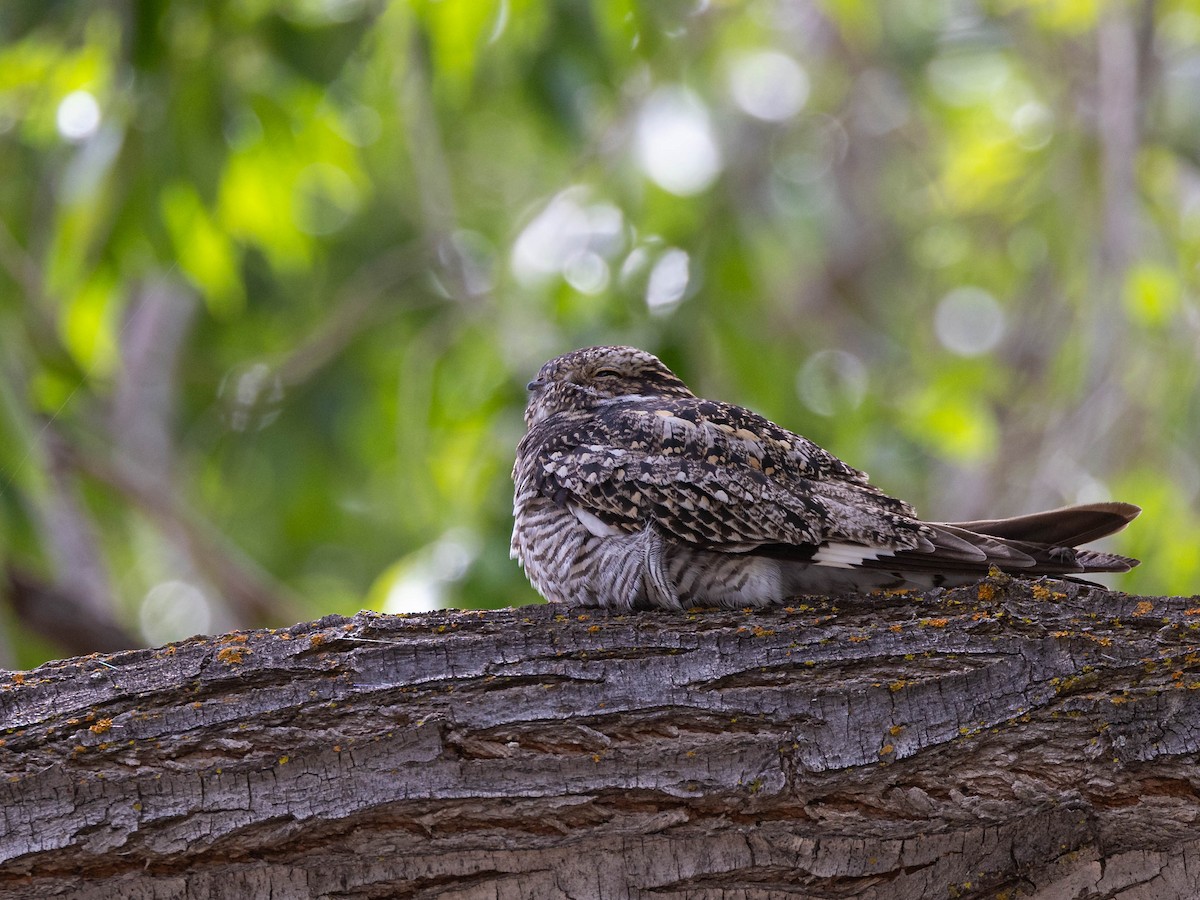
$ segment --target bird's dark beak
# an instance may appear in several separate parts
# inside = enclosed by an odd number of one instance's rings
[[[527,383],[526,390],[531,392],[540,390],[546,386],[547,382],[541,379],[536,379],[536,378]]]

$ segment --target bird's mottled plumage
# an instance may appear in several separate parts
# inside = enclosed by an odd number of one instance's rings
[[[746,409],[697,397],[654,355],[629,347],[590,347],[547,362],[530,385],[525,434],[516,452],[513,551],[537,590],[550,601],[609,608],[766,605],[808,592],[962,584],[986,574],[991,566],[1019,574],[1062,574],[1128,570],[1136,560],[1074,547],[1120,529],[1139,513],[1138,507],[1121,503],[1091,504],[1009,519],[956,523],[925,523],[907,503],[884,494],[861,473],[810,441]]]

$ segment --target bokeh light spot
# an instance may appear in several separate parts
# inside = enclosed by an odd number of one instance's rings
[[[662,314],[671,311],[684,297],[690,280],[690,259],[686,252],[677,248],[672,248],[665,251],[651,269],[646,290],[646,303],[652,313]]]
[[[609,265],[600,255],[591,250],[584,250],[567,260],[563,268],[564,279],[576,290],[583,294],[594,295],[602,293],[608,286],[610,278]]]
[[[1010,123],[1017,137],[1017,142],[1023,149],[1030,150],[1040,149],[1049,143],[1054,134],[1054,117],[1051,111],[1044,105],[1035,101],[1029,101],[1016,108],[1010,119]]]
[[[689,196],[702,192],[710,186],[720,172],[722,164],[707,108],[693,92],[680,86],[665,86],[653,92],[643,106],[638,119],[635,139],[636,157],[645,174],[663,189],[680,196]]]
[[[180,580],[166,580],[151,587],[144,597],[139,610],[139,620],[142,633],[150,644],[157,645],[199,634],[207,633],[211,626],[213,617],[211,605],[204,592],[194,584]]]
[[[66,95],[59,104],[56,114],[56,125],[59,132],[66,140],[73,142],[81,142],[92,136],[98,130],[101,120],[101,111],[97,100],[89,91],[77,90]]]
[[[609,280],[607,258],[623,251],[625,244],[625,219],[620,209],[608,202],[585,203],[587,190],[580,185],[559,192],[524,228],[513,246],[511,264],[516,279],[525,286],[536,286],[560,274],[577,290],[591,294],[603,291]]]
[[[796,383],[798,395],[808,408],[822,416],[831,416],[842,410],[853,410],[861,404],[866,395],[868,376],[866,367],[860,358],[853,354],[840,350],[822,350],[810,356],[798,373]]]
[[[730,90],[737,104],[749,115],[768,121],[785,121],[802,110],[809,96],[810,84],[807,73],[795,59],[779,51],[756,51],[738,55],[731,64],[729,75]]]
[[[946,294],[938,304],[935,314],[935,332],[939,340],[947,349],[961,356],[974,356],[983,354],[995,348],[1003,336],[1006,325],[1004,310],[990,293],[978,287],[964,286],[955,289]]]

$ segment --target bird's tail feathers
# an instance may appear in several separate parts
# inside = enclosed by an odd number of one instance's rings
[[[931,532],[922,546],[863,563],[868,566],[907,572],[936,572],[969,575],[985,574],[992,566],[1015,574],[1038,575],[1068,575],[1092,572],[1125,572],[1139,564],[1138,560],[1112,553],[1078,549],[1078,545],[1104,537],[1122,529],[1140,513],[1140,509],[1132,504],[1111,502],[1075,506],[1010,518],[951,523],[928,523]]]

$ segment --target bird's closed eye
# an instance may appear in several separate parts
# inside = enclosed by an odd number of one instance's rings
[[[611,368],[602,368],[595,372],[595,377],[599,378],[620,377],[620,372]]]

